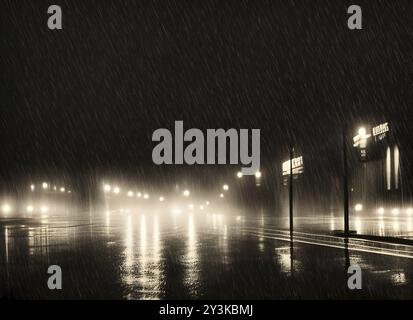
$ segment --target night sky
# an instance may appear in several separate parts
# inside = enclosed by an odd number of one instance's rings
[[[349,129],[349,140],[360,124],[376,124],[384,120],[393,122],[404,142],[403,152],[412,154],[413,89],[413,8],[411,0],[383,1],[306,1],[302,0],[288,1],[189,1],[88,0],[78,1],[0,0],[1,36],[0,40],[1,102],[0,130],[3,140],[0,156],[2,182],[42,172],[88,175],[93,170],[158,174],[169,168],[155,166],[152,162],[152,132],[158,128],[173,128],[174,120],[184,120],[184,128],[261,128],[261,164],[268,170],[288,157],[287,145],[291,140],[299,152],[314,155],[313,161],[323,163],[323,170],[340,168],[341,126],[345,121]],[[347,27],[347,6],[357,4],[363,8],[363,31],[350,31]],[[47,7],[53,4],[61,5],[63,13],[63,30],[52,31],[47,28]],[[181,172],[190,175],[205,168],[182,166]],[[228,166],[221,166],[220,170],[228,170]]]

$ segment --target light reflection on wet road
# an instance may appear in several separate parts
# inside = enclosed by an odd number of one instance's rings
[[[320,234],[320,230],[340,229],[340,219],[317,219],[318,223],[306,223],[306,219],[298,219],[294,245],[290,245],[288,232],[282,229],[285,220],[275,220],[263,215],[253,217],[237,214],[214,214],[206,212],[155,212],[115,210],[80,213],[76,215],[50,215],[46,217],[0,219],[0,263],[2,271],[0,277],[0,297],[34,299],[44,298],[101,299],[182,299],[191,298],[230,299],[235,298],[254,299],[308,298],[413,298],[413,248],[409,246],[391,245],[364,240],[351,240],[346,245],[342,238]],[[359,265],[363,271],[363,291],[348,291],[346,268],[349,263]],[[53,264],[61,265],[63,272],[63,291],[51,291],[47,289],[47,267]],[[392,230],[392,221],[383,218],[383,230]],[[365,229],[371,228],[372,221],[367,219],[357,222]]]

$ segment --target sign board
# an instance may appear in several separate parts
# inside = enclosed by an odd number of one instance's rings
[[[303,157],[301,156],[298,157],[294,158],[293,157],[292,161],[288,160],[288,161],[283,162],[282,167],[282,174],[283,176],[290,175],[291,167],[291,161],[292,163],[292,169],[293,175],[295,175],[303,173],[304,169],[303,161]]]
[[[389,131],[389,127],[388,122],[386,122],[372,128],[372,134],[376,142],[379,141],[383,140],[387,136]]]

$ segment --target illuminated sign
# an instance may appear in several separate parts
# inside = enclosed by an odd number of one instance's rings
[[[389,127],[388,122],[387,122],[377,126],[372,129],[372,133],[375,140],[375,141],[379,140],[379,141],[385,138],[387,134],[385,133],[389,132]]]
[[[354,147],[358,148],[360,155],[360,159],[362,162],[381,159],[385,157],[383,145],[383,142],[386,142],[389,136],[390,132],[389,123],[385,122],[375,126],[371,130],[367,130],[362,126],[358,131],[358,135],[353,137]],[[369,138],[373,138],[371,142],[369,142]]]
[[[303,165],[303,157],[301,156],[292,159],[292,169],[293,175],[303,173],[304,170]],[[291,167],[291,161],[289,160],[282,163],[282,172],[283,176],[288,175],[290,175]]]
[[[368,134],[365,128],[363,127],[359,129],[358,133],[359,134],[354,137],[353,136],[354,147],[358,147],[360,150],[360,156],[362,161],[365,161],[367,156],[366,148],[367,146],[367,141],[371,136],[371,134]]]
[[[364,128],[363,128],[359,130],[359,134],[354,137],[353,136],[354,147],[365,148],[366,148],[367,143],[367,139],[371,137],[371,135],[366,133]]]

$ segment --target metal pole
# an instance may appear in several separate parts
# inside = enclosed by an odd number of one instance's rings
[[[349,236],[349,203],[348,182],[348,173],[347,154],[346,133],[346,128],[347,127],[343,126],[342,138],[343,146],[343,183],[344,201],[343,206],[344,204],[344,232],[345,236]]]
[[[289,216],[290,234],[291,240],[292,242],[293,232],[293,167],[292,162],[294,154],[294,150],[292,146],[290,146],[290,167],[289,186]]]

